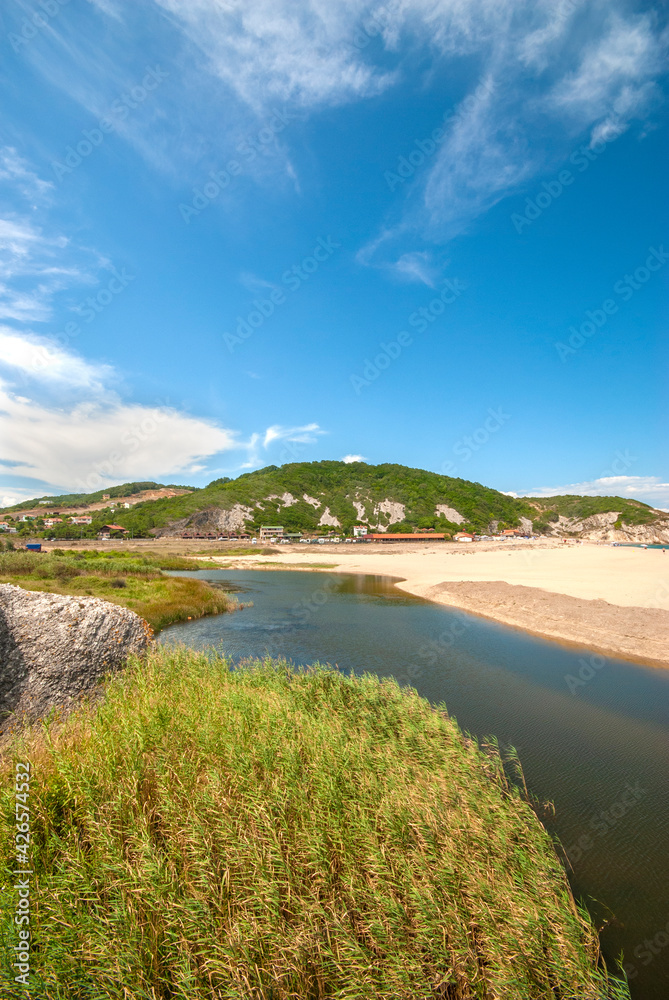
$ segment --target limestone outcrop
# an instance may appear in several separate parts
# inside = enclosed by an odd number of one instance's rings
[[[152,636],[150,626],[132,611],[93,597],[74,597],[33,592],[8,584],[0,584],[0,729],[7,730],[26,715],[31,721],[43,717],[54,707],[69,709],[81,694],[91,692],[104,675],[122,668],[130,654],[138,654],[147,648]]]
[[[246,520],[251,519],[254,513],[253,508],[240,504],[235,504],[231,509],[225,510],[215,506],[209,506],[193,513],[186,517],[173,522],[164,528],[152,530],[156,537],[177,537],[184,533],[215,533],[232,531],[237,532],[246,530]]]

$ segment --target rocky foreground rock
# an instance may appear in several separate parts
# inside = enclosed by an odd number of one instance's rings
[[[32,720],[44,717],[53,707],[68,708],[80,694],[91,692],[106,673],[119,670],[131,654],[141,653],[150,643],[152,633],[149,625],[132,611],[93,597],[74,597],[33,592],[8,584],[0,584],[0,728],[6,730],[25,716]]]

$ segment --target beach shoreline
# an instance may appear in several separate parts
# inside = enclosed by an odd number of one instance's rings
[[[228,569],[276,569],[386,576],[392,578],[398,588],[410,594],[492,620],[537,636],[608,657],[614,657],[650,667],[669,668],[669,558],[661,551],[587,544],[582,545],[516,541],[506,543],[451,545],[440,543],[385,543],[359,545],[287,546],[275,555],[215,555],[210,557]]]

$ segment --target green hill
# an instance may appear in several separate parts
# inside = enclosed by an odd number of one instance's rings
[[[205,510],[235,512],[249,530],[258,530],[262,524],[282,524],[287,531],[317,531],[324,516],[334,519],[345,532],[360,522],[397,530],[432,528],[448,532],[464,528],[487,532],[490,520],[498,520],[505,526],[518,526],[522,516],[531,517],[533,511],[528,504],[476,483],[393,464],[373,465],[332,461],[294,463],[280,467],[270,466],[229,481],[217,481],[188,495],[143,503],[117,516],[119,523],[138,532],[164,528]],[[457,514],[439,512],[437,506],[449,507]],[[390,509],[391,505],[401,505],[402,509]]]
[[[60,507],[76,507],[101,501],[107,495],[111,498],[132,496],[144,491],[149,490],[165,488],[162,484],[151,482],[133,482],[103,489],[93,493],[66,494],[57,496],[43,496],[24,501],[18,504],[2,509],[2,513],[8,513],[30,509],[38,503],[48,501],[49,506]]]
[[[636,500],[614,497],[566,495],[562,496],[532,499],[532,503],[536,503],[546,515],[555,514],[555,521],[560,515],[568,518],[583,519],[604,513],[615,512],[621,512],[621,523],[629,525],[644,525],[653,523],[659,513],[648,505]]]
[[[138,536],[190,533],[201,534],[246,530],[255,532],[264,524],[281,524],[286,531],[315,532],[331,530],[350,532],[355,523],[366,523],[372,530],[407,531],[430,528],[451,534],[460,529],[483,533],[517,527],[526,532],[579,534],[585,531],[645,527],[665,533],[669,528],[669,517],[636,500],[608,497],[565,496],[537,498],[515,498],[474,482],[395,464],[370,465],[362,462],[319,461],[267,467],[232,479],[223,478],[183,495],[138,502],[129,510],[107,508],[93,512],[94,523],[82,533],[94,536],[102,525],[112,519]],[[61,507],[101,501],[103,493],[75,494],[49,499]],[[130,495],[161,486],[155,483],[134,483],[106,489],[111,498]],[[35,505],[35,501],[26,501],[7,510],[10,514]],[[52,533],[66,538],[72,529],[61,525]]]

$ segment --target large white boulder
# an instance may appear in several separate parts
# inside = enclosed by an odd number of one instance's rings
[[[32,720],[45,716],[54,707],[67,709],[83,693],[91,692],[106,673],[120,670],[130,654],[142,653],[151,641],[152,631],[149,625],[132,611],[93,597],[74,597],[33,592],[8,584],[0,584],[0,727],[6,731],[25,716]]]

